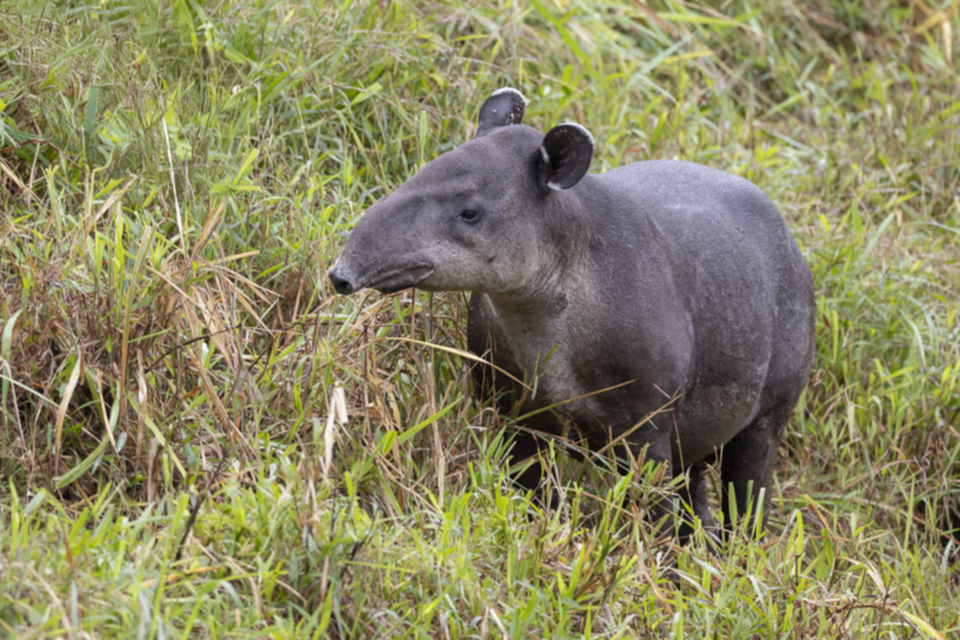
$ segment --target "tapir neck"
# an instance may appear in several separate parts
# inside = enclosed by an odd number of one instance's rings
[[[534,320],[541,320],[561,314],[566,307],[568,302],[566,293],[559,282],[538,281],[528,283],[524,286],[510,291],[486,294],[488,299],[499,315]]]
[[[540,224],[536,245],[529,248],[528,272],[516,279],[511,287],[502,291],[486,292],[491,302],[500,312],[521,317],[544,320],[562,314],[571,296],[577,297],[576,290],[580,286],[589,259],[590,225],[583,206],[580,188],[547,194],[545,211],[530,212],[531,217],[536,217]]]

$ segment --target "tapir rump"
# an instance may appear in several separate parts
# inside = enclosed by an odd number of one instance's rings
[[[514,455],[523,458],[537,453],[538,433],[573,433],[595,451],[620,438],[634,453],[667,465],[670,474],[689,474],[681,496],[705,525],[713,525],[706,498],[705,461],[718,461],[723,489],[722,502],[730,523],[733,509],[769,496],[778,445],[810,373],[814,351],[814,291],[811,271],[780,213],[758,187],[740,177],[690,162],[666,160],[637,162],[598,174],[587,173],[595,146],[590,132],[576,124],[560,124],[544,134],[522,123],[526,101],[518,91],[502,88],[482,104],[477,137],[429,162],[403,185],[373,205],[361,216],[329,275],[336,291],[345,295],[368,286],[386,294],[414,286],[428,291],[471,291],[468,348],[518,379],[537,380],[535,396],[527,393],[520,415],[563,402],[532,417],[515,443]],[[478,379],[498,393],[501,408],[509,408],[520,395],[513,382],[490,367],[479,367]],[[517,480],[527,487],[539,485],[541,469],[535,463]],[[689,524],[681,524],[681,535],[689,534]],[[655,413],[674,396],[668,410]]]

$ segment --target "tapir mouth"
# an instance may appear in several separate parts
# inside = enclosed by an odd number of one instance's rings
[[[431,275],[434,271],[433,265],[423,264],[410,267],[406,267],[401,270],[390,273],[373,281],[367,286],[385,294],[393,293],[405,289],[417,286],[421,282]]]
[[[370,265],[356,269],[341,257],[327,273],[337,293],[347,295],[364,288],[371,288],[386,294],[417,286],[434,273],[434,265],[429,261],[422,258],[399,265]]]

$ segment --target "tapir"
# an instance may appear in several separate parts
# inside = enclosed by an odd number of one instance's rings
[[[515,442],[514,457],[533,457],[548,434],[572,434],[594,452],[615,443],[666,467],[669,475],[687,474],[679,497],[689,506],[683,512],[699,517],[706,528],[715,526],[708,508],[706,463],[718,464],[722,483],[721,502],[729,523],[750,504],[768,503],[779,442],[811,371],[814,352],[815,303],[812,273],[785,221],[771,201],[751,182],[720,170],[685,161],[649,159],[596,174],[588,173],[595,145],[591,134],[579,124],[560,124],[544,134],[522,123],[527,100],[509,87],[493,93],[480,108],[476,137],[430,161],[397,189],[371,206],[359,219],[328,276],[341,295],[369,287],[386,294],[413,287],[429,291],[470,291],[467,347],[489,364],[478,368],[480,384],[498,393],[501,409],[521,400],[519,415],[532,414]],[[535,461],[516,480],[531,489],[540,483],[541,467]],[[690,535],[690,517],[679,524],[681,536]]]

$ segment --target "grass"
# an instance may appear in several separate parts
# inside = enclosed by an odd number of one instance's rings
[[[283,2],[15,2],[0,9],[0,637],[379,637],[616,638],[651,637],[948,638],[960,634],[960,352],[958,233],[960,226],[960,107],[954,47],[960,21],[955,2],[646,2],[565,0],[297,3]],[[621,476],[558,457],[553,470],[561,508],[544,512],[506,481],[504,420],[471,396],[463,359],[465,306],[460,294],[335,297],[325,277],[351,225],[366,207],[410,176],[421,163],[469,138],[482,99],[504,84],[520,88],[530,100],[527,121],[543,129],[566,119],[582,123],[598,140],[594,172],[646,158],[679,157],[719,167],[755,181],[780,206],[813,268],[819,304],[815,371],[782,446],[768,534],[738,530],[722,556],[711,555],[700,537],[684,549],[656,540],[642,516],[652,469]]]

